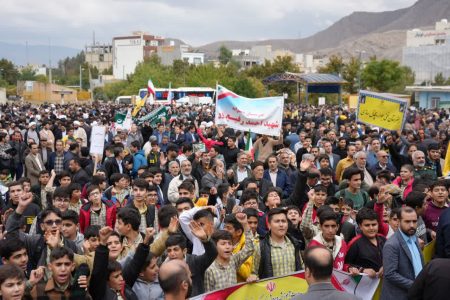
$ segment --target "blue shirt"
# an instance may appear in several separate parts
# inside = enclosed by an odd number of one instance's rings
[[[415,235],[411,236],[409,236],[405,235],[399,228],[399,231],[401,234],[403,238],[406,243],[411,254],[413,266],[415,274],[416,278],[420,272],[423,268],[422,263],[420,252],[416,244],[417,237]]]

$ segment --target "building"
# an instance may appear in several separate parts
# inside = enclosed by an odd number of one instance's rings
[[[112,67],[113,63],[113,55],[112,50],[113,46],[104,44],[102,45],[93,43],[93,45],[89,45],[85,47],[85,60],[89,65],[98,69],[100,73]]]
[[[134,32],[131,36],[114,37],[112,46],[113,54],[113,74],[115,78],[123,80],[127,78],[128,75],[134,73],[136,66],[140,63],[144,61],[144,59],[149,57],[157,52],[157,47],[164,45],[164,38],[152,35],[142,32]]]
[[[420,108],[430,109],[431,108],[450,108],[450,86],[407,86],[405,90],[407,91],[414,92],[415,102],[418,103]]]
[[[190,51],[189,46],[184,44],[180,45],[175,45],[174,41],[170,41],[169,45],[157,46],[157,53],[160,58],[163,65],[172,65],[175,60],[182,60],[189,63],[189,64],[196,65],[204,64],[205,60],[205,54],[201,52],[196,52]]]
[[[442,73],[444,77],[450,77],[450,25],[446,19],[444,19],[435,23],[435,28],[428,30],[415,29],[407,31],[407,38],[406,47],[403,48],[402,63],[405,65],[410,67],[415,74],[416,85],[425,82],[432,82],[438,73]]]
[[[18,95],[22,97],[24,101],[26,101],[34,104],[53,103],[63,104],[81,102],[80,96],[77,90],[63,86],[48,83],[44,83],[33,81],[17,81],[17,87]],[[82,97],[87,101],[90,97]]]

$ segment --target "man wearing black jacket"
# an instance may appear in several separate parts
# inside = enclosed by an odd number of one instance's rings
[[[185,260],[188,265],[192,275],[192,282],[193,284],[191,297],[204,293],[204,288],[203,283],[206,270],[214,261],[217,255],[217,250],[214,244],[210,239],[202,228],[195,221],[191,221],[190,226],[193,235],[200,239],[203,244],[205,251],[203,255],[197,255],[187,254],[186,239],[182,234],[170,235],[166,242],[166,251],[168,256],[168,260],[175,260],[173,259]]]

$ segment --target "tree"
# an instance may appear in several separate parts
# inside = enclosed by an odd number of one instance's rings
[[[399,62],[385,59],[379,61],[375,58],[371,58],[370,62],[368,63],[363,71],[361,76],[365,86],[370,89],[380,92],[403,92],[406,85],[411,85],[414,81],[414,75],[410,68],[402,66],[400,66]]]
[[[338,55],[334,55],[330,56],[328,63],[323,67],[318,69],[319,74],[320,73],[324,73],[333,74],[341,76],[343,72],[345,65],[345,64],[341,55],[339,53]]]
[[[30,67],[26,67],[22,69],[20,73],[19,79],[23,81],[34,81],[36,76],[36,72]]]
[[[1,59],[0,62],[0,81],[4,81],[7,83],[3,86],[10,85],[16,85],[19,75],[19,73],[14,64],[14,63],[6,59]]]
[[[225,65],[229,63],[227,62],[230,62],[232,58],[232,53],[226,46],[222,45],[219,49],[219,59],[220,63]]]
[[[437,73],[434,79],[434,83],[432,84],[440,86],[444,85],[446,81],[445,77],[444,77],[442,72]]]
[[[351,94],[357,93],[360,86],[359,82],[361,69],[361,63],[360,59],[355,57],[351,57],[349,61],[343,66],[342,75],[343,79],[347,81],[349,83],[348,84],[344,86],[344,89]]]

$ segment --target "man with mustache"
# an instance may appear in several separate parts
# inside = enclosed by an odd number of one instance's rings
[[[386,243],[383,249],[383,260],[384,276],[381,299],[408,299],[408,291],[411,287],[415,279],[421,271],[424,265],[424,261],[422,253],[415,234],[417,229],[417,213],[412,207],[402,207],[400,214],[400,226],[398,231]]]

